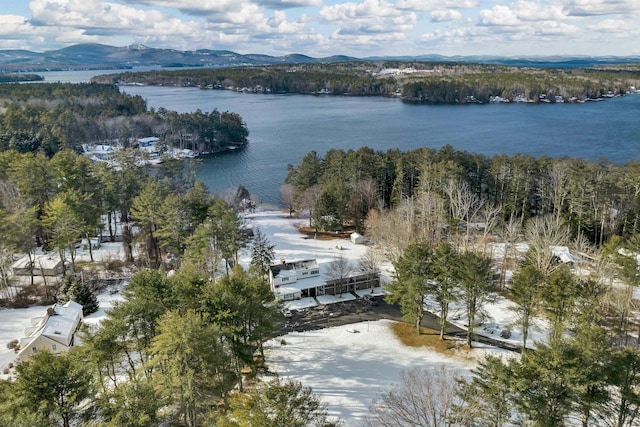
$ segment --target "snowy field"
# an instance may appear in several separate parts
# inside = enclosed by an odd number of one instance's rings
[[[254,231],[258,228],[268,239],[271,244],[275,246],[276,260],[284,259],[290,261],[314,258],[321,264],[332,261],[341,254],[345,259],[355,260],[360,259],[366,251],[367,246],[354,244],[348,239],[320,240],[312,238],[298,232],[296,228],[297,224],[308,225],[308,219],[289,218],[286,213],[275,211],[257,211],[244,217],[253,225]],[[240,259],[241,264],[248,267],[250,260],[250,253],[246,252]]]
[[[360,426],[368,415],[370,405],[385,390],[398,383],[400,372],[417,366],[435,370],[443,366],[454,375],[467,376],[478,360],[489,352],[497,355],[509,353],[477,343],[470,356],[451,358],[425,348],[418,349],[404,346],[388,327],[393,321],[379,320],[304,332],[294,332],[270,341],[265,345],[267,364],[271,372],[277,372],[280,377],[302,382],[306,386],[312,387],[314,394],[327,404],[330,416],[340,418],[348,426]],[[283,338],[287,344],[280,344]]]

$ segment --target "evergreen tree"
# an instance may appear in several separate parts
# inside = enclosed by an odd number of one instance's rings
[[[31,411],[40,413],[52,422],[58,423],[65,427],[71,427],[80,414],[80,407],[85,398],[91,397],[92,378],[84,362],[72,352],[55,355],[47,351],[39,351],[28,360],[19,364],[16,368],[17,376],[14,390],[21,406]]]
[[[543,275],[534,265],[527,265],[514,274],[510,286],[510,295],[516,304],[512,309],[516,315],[515,320],[515,325],[521,326],[523,339],[522,348],[522,355],[524,356],[526,352],[526,348],[532,317],[537,311],[540,301],[540,297],[541,287],[543,283]]]
[[[150,363],[154,370],[155,385],[161,396],[164,405],[176,405],[184,424],[190,427],[196,427],[211,407],[214,400],[223,398],[231,387],[229,363],[229,348],[218,326],[210,322],[200,314],[191,309],[181,314],[175,311],[169,311],[158,320],[158,335],[154,338],[150,348],[152,356]]]
[[[490,293],[493,289],[492,278],[491,259],[472,252],[465,252],[459,256],[460,263],[460,267],[458,271],[459,285],[459,299],[465,305],[468,325],[467,330],[467,345],[471,348],[476,322],[476,315],[481,312],[484,305],[490,297]]]
[[[65,277],[59,290],[58,301],[63,304],[69,301],[73,301],[83,306],[83,315],[86,316],[97,311],[99,308],[99,303],[96,295],[91,288],[88,283],[76,280],[73,276],[65,276]]]
[[[434,250],[433,261],[434,276],[432,280],[428,281],[428,293],[434,297],[439,309],[438,323],[440,324],[440,339],[444,341],[444,333],[447,322],[450,304],[457,300],[457,278],[458,272],[450,267],[459,264],[459,255],[449,243],[442,243]]]
[[[261,383],[254,389],[244,394],[240,393],[235,395],[230,401],[229,408],[226,415],[218,421],[217,427],[273,427],[277,426],[296,427],[328,427],[338,425],[327,421],[327,409],[313,393],[311,388],[304,387],[301,383],[276,379],[267,383]]]
[[[398,303],[406,321],[414,322],[416,329],[416,333],[420,335],[420,327],[424,314],[423,310],[425,294],[429,291],[429,285],[428,281],[433,279],[434,275],[433,262],[433,253],[431,249],[428,245],[415,243],[407,247],[403,255],[394,263],[395,271],[395,280],[388,285],[385,299],[392,304]]]
[[[252,242],[251,251],[251,267],[262,276],[264,277],[268,275],[270,266],[275,257],[275,250],[274,252],[275,245],[270,244],[266,236],[262,233],[260,229],[256,228]]]

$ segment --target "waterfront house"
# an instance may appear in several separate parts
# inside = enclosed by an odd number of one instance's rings
[[[280,263],[271,265],[269,275],[271,289],[279,301],[286,301],[309,297],[316,297],[320,295],[332,295],[353,292],[357,290],[372,288],[380,285],[379,274],[367,274],[359,271],[342,278],[330,278],[328,272],[331,263],[318,264],[317,259],[310,259],[288,262],[283,259]]]

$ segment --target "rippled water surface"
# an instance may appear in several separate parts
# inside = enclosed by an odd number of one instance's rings
[[[511,155],[519,152],[534,155],[581,157],[591,159],[604,158],[620,163],[640,157],[640,94],[595,103],[575,104],[514,104],[437,106],[405,104],[397,99],[354,97],[246,94],[227,91],[164,87],[128,86],[121,89],[127,93],[140,95],[147,100],[149,107],[162,107],[180,112],[219,110],[237,112],[244,118],[250,131],[249,144],[245,149],[203,157],[198,174],[212,192],[241,184],[270,204],[277,204],[279,196],[279,188],[286,176],[288,164],[296,164],[311,149],[323,154],[331,148],[354,149],[365,146],[384,151],[391,148],[407,150],[425,146],[436,148],[449,144],[455,148],[489,155],[505,153]],[[50,73],[44,77],[49,81],[86,81],[97,72]]]
[[[185,88],[151,87],[124,87],[125,92],[143,96],[151,107],[172,109],[180,112],[217,110],[237,112],[245,119],[250,132],[248,147],[243,150],[204,157],[198,174],[212,191],[242,184],[269,204],[277,204],[280,185],[286,176],[288,164],[296,164],[311,149],[323,154],[331,148],[354,149],[365,146],[378,150],[393,148],[408,150],[425,146],[437,148],[450,143],[454,148],[490,155],[503,153],[511,155],[519,152],[539,156],[568,156],[592,159],[606,158],[614,162],[622,162],[640,157],[640,94],[595,103],[528,105],[519,104],[435,106],[404,104],[397,99],[292,95],[264,95]]]

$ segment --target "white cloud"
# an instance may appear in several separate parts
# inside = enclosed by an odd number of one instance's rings
[[[570,0],[565,2],[564,8],[568,15],[577,16],[604,15],[627,14],[632,13],[637,14],[640,9],[640,0]]]
[[[554,21],[543,21],[535,26],[535,35],[544,36],[563,36],[568,37],[576,35],[582,32],[582,30],[576,26],[560,22]]]
[[[396,4],[396,8],[417,11],[448,9],[470,9],[475,7],[479,4],[477,0],[398,0]]]
[[[196,1],[190,0],[119,0],[120,3],[129,4],[136,6],[145,6],[158,7],[168,9],[174,9],[188,15],[192,15],[201,16],[210,14],[221,13],[236,9],[239,5],[247,3],[234,0],[200,0]]]
[[[350,33],[355,34],[360,33],[364,35],[374,33],[388,33],[392,39],[398,39],[398,33],[412,30],[417,21],[417,18],[414,12],[403,11],[395,8],[394,4],[388,2],[384,0],[365,0],[361,3],[354,3],[350,2],[322,8],[320,12],[320,16],[324,22],[337,25],[341,28],[337,32],[344,34]]]
[[[513,4],[512,3],[512,8],[519,19],[527,21],[537,21],[560,20],[566,19],[567,17],[561,6],[552,4],[544,4],[539,2],[523,1],[519,1]]]
[[[462,19],[462,15],[459,11],[450,9],[446,9],[444,10],[436,10],[432,11],[430,15],[433,22],[437,22],[454,21]]]
[[[496,5],[490,10],[482,10],[479,14],[479,24],[486,26],[513,26],[521,24],[515,12],[506,6],[500,5]]]
[[[7,35],[13,35],[21,33],[28,32],[31,30],[31,26],[25,18],[25,17],[14,15],[0,15],[0,37]]]
[[[255,0],[260,5],[271,9],[275,9],[279,10],[283,9],[301,7],[311,7],[320,6],[323,4],[322,0]]]
[[[607,33],[636,33],[640,32],[640,26],[635,23],[623,20],[617,19],[606,19],[600,22],[587,26],[588,30],[593,31]]]
[[[154,22],[161,21],[167,17],[160,12],[153,10],[142,10],[115,3],[109,3],[99,0],[32,0],[29,5],[32,15],[32,21],[34,25],[84,28],[88,29],[95,28],[134,30],[138,28],[143,29],[152,26]]]

